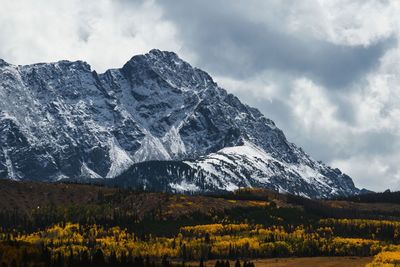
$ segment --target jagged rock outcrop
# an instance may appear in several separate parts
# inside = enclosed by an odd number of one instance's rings
[[[282,131],[257,110],[241,103],[239,99],[219,87],[207,73],[191,66],[174,53],[152,50],[148,54],[135,56],[120,69],[111,69],[102,74],[92,71],[88,63],[64,61],[52,63],[15,66],[0,60],[0,178],[54,181],[66,178],[113,178],[113,183],[152,188],[160,190],[189,191],[233,190],[239,187],[253,186],[270,188],[311,197],[321,197],[355,194],[359,192],[350,177],[311,158],[300,148],[287,141]]]

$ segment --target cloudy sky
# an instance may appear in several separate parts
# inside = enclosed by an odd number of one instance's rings
[[[144,53],[153,48],[175,51],[184,59],[210,73],[221,86],[240,97],[244,102],[256,107],[283,129],[289,140],[302,147],[312,156],[342,170],[352,176],[357,186],[377,190],[400,190],[400,0],[308,0],[304,1],[264,0],[229,1],[225,0],[159,0],[149,1],[127,0],[12,0],[0,0],[0,58],[15,64],[26,64],[67,59],[73,60],[80,59],[87,61],[98,73],[110,68],[119,67],[135,54]]]

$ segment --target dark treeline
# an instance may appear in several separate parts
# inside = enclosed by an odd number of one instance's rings
[[[284,226],[306,224],[314,224],[321,218],[350,218],[373,219],[398,219],[400,215],[395,211],[380,211],[379,213],[374,210],[359,210],[343,208],[336,208],[329,205],[324,201],[307,199],[299,196],[289,195],[282,195],[274,192],[243,189],[233,193],[223,194],[218,197],[230,200],[247,200],[266,201],[267,206],[238,207],[223,211],[219,213],[214,211],[212,206],[207,212],[195,211],[170,218],[166,217],[166,208],[164,204],[174,195],[163,193],[146,193],[120,189],[111,194],[106,196],[100,189],[94,202],[84,205],[76,204],[42,207],[35,209],[28,213],[16,209],[0,211],[0,229],[4,231],[12,231],[31,232],[43,229],[57,223],[75,222],[84,225],[96,224],[105,227],[118,226],[135,232],[139,237],[144,238],[149,234],[155,234],[161,236],[171,236],[176,234],[182,226],[213,223],[217,222],[222,219],[232,222],[241,222],[246,221],[267,226],[278,225]],[[132,197],[141,194],[155,199],[153,206],[144,212],[139,212],[144,209]],[[273,200],[278,199],[292,205],[302,207],[301,209],[294,207],[278,207]],[[217,194],[210,198],[218,198]],[[358,197],[368,197],[364,195]]]
[[[47,247],[43,245],[30,247],[27,245],[19,245],[11,241],[6,243],[3,242],[0,246],[0,259],[2,259],[3,254],[7,254],[11,249],[19,248],[22,252],[18,255],[12,258],[4,259],[0,263],[0,267],[198,267],[204,267],[208,265],[201,258],[197,265],[193,262],[187,263],[183,260],[178,261],[176,260],[172,261],[166,256],[159,258],[150,258],[149,256],[141,257],[143,256],[124,255],[126,254],[118,255],[113,251],[109,256],[105,256],[101,249],[93,249],[91,252],[85,251],[74,253],[72,249],[66,254],[58,253],[53,257]],[[242,263],[238,258],[235,262],[234,267],[253,267],[255,266],[253,262],[245,260]],[[229,260],[217,260],[214,265],[216,267],[231,267]]]
[[[387,191],[379,193],[372,193],[364,194],[353,196],[336,198],[336,200],[340,200],[356,202],[369,203],[389,203],[400,204],[400,191],[393,192]]]
[[[307,199],[299,196],[291,195],[287,195],[287,202],[296,205],[302,206],[305,213],[311,215],[322,218],[350,218],[385,220],[400,220],[400,213],[395,210],[368,210],[364,210],[351,208],[341,207],[335,207],[331,205],[327,202],[323,200],[317,200]],[[379,203],[372,201],[366,203]]]
[[[11,259],[7,262],[3,261],[1,267],[37,267],[41,266],[46,267],[169,267],[186,266],[190,267],[190,265],[185,265],[185,263],[172,263],[166,256],[161,259],[153,259],[146,257],[127,255],[122,255],[117,257],[116,253],[112,253],[110,256],[106,257],[103,253],[101,249],[97,249],[92,252],[84,251],[75,255],[72,251],[66,255],[59,253],[54,257],[52,257],[48,249],[43,246],[37,252],[33,253],[30,250],[29,254],[26,249],[22,252],[22,256],[19,258],[15,258]],[[0,258],[5,251],[0,251]]]
[[[255,267],[254,263],[250,261],[243,261],[243,263],[240,262],[240,260],[236,260],[233,267]],[[217,260],[215,263],[214,267],[231,267],[230,262],[227,260]],[[202,261],[200,261],[200,263],[199,267],[204,267],[204,265]]]
[[[17,210],[11,211],[0,211],[0,230],[4,231],[23,232],[32,232],[46,228],[57,223],[64,224],[68,222],[72,222],[87,225],[97,224],[107,228],[117,226],[133,231],[144,240],[148,234],[166,235],[167,236],[176,234],[179,230],[181,226],[190,225],[194,225],[198,223],[211,223],[213,219],[198,212],[191,213],[189,217],[185,217],[174,220],[165,220],[162,215],[162,210],[154,210],[140,218],[134,211],[122,209],[108,205],[72,205],[57,207],[44,207],[33,211],[30,215]],[[238,215],[242,215],[239,210]],[[162,224],[158,223],[163,220]]]
[[[395,244],[400,244],[400,222],[396,221],[378,220],[352,219],[330,219],[323,219],[319,221],[319,226],[325,227],[329,227],[334,235],[343,237],[358,238],[377,240],[386,241]]]
[[[267,202],[267,206],[236,207],[216,212],[213,207],[206,208],[204,212],[194,210],[182,215],[178,213],[171,218],[166,216],[166,203],[175,196],[167,193],[156,193],[130,190],[126,189],[118,189],[114,193],[106,195],[100,189],[95,199],[90,203],[84,204],[54,205],[39,207],[27,213],[16,208],[0,211],[0,230],[9,231],[31,232],[43,229],[57,223],[65,224],[67,222],[72,222],[87,225],[97,224],[106,227],[118,226],[133,231],[142,238],[149,234],[155,234],[161,236],[168,236],[175,235],[182,226],[213,223],[217,222],[222,219],[232,222],[241,222],[245,221],[270,226],[276,224],[301,224],[311,219],[316,220],[315,216],[309,215],[296,208],[278,208],[271,198],[276,196],[268,197],[263,190],[259,192],[243,189],[234,193],[222,194],[218,197],[229,200],[253,200]],[[144,207],[140,205],[142,198],[151,199],[152,207]],[[279,193],[269,193],[280,197]],[[218,198],[217,194],[209,199]]]
[[[139,239],[146,240],[148,235],[166,236],[170,237],[176,235],[181,227],[193,225],[215,223],[222,219],[228,222],[247,222],[267,226],[280,225],[287,228],[306,223],[313,224],[318,221],[318,217],[305,213],[301,210],[296,208],[278,208],[274,203],[267,206],[251,207],[239,207],[224,211],[223,213],[212,213],[206,214],[199,212],[193,212],[187,215],[173,219],[168,219],[164,217],[162,209],[155,209],[141,217],[132,210],[126,209],[122,209],[112,204],[106,204],[102,205],[73,205],[57,207],[53,206],[48,208],[44,207],[33,211],[30,215],[15,210],[11,212],[7,211],[0,211],[0,230],[4,231],[28,233],[44,229],[57,223],[64,225],[68,222],[78,223],[82,225],[91,225],[95,224],[107,228],[118,226],[127,230],[135,233]]]

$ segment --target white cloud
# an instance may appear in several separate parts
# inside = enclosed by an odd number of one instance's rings
[[[337,107],[329,101],[323,89],[315,84],[310,80],[305,78],[299,78],[293,82],[293,89],[289,97],[289,102],[293,112],[296,117],[296,121],[300,124],[307,130],[309,134],[317,133],[318,135],[322,131],[329,133],[338,129],[341,128],[340,122],[336,121],[335,114],[337,111]]]
[[[359,125],[364,130],[388,130],[400,136],[400,125],[397,120],[400,116],[400,96],[399,92],[400,82],[400,47],[387,51],[382,58],[380,67],[374,72],[366,76],[366,83],[359,87],[358,90],[353,93],[354,102],[359,108],[359,112],[357,113]]]
[[[379,191],[383,191],[387,189],[396,190],[400,190],[400,171],[397,167],[400,154],[390,155],[379,157],[372,155],[361,155],[343,159],[333,160],[331,164],[343,170],[348,170],[350,175],[357,177],[356,181],[363,187]]]
[[[265,73],[256,76],[249,79],[244,79],[242,80],[231,77],[225,77],[223,76],[214,78],[218,83],[221,86],[227,89],[230,93],[235,94],[241,94],[246,93],[250,99],[255,98],[264,101],[269,101],[269,102],[273,99],[277,98],[282,95],[283,91],[277,83],[278,82],[272,80],[271,74]]]
[[[313,1],[298,1],[295,5],[290,5],[290,10],[289,15],[286,19],[288,30],[293,32],[310,34],[318,38],[342,45],[369,45],[383,38],[387,38],[396,32],[399,26],[399,21],[398,16],[400,9],[400,2],[393,0],[394,1],[361,0],[357,1],[351,0],[317,0]]]
[[[329,38],[334,42],[339,44],[354,45],[368,45],[380,39],[388,37],[396,32],[398,27],[398,16],[400,8],[399,2],[395,0],[384,1],[370,0],[361,0],[357,1],[351,0],[334,0],[336,1],[321,0],[320,3],[325,12],[329,22],[328,27]]]
[[[267,1],[263,2],[251,0],[244,5],[239,2],[235,2],[233,6],[240,11],[243,16],[256,23],[263,23],[266,25],[275,25],[283,31],[289,32],[293,34],[299,34],[305,38],[312,36],[322,40],[327,40],[333,43],[344,45],[369,45],[383,38],[386,38],[398,31],[400,19],[398,15],[400,11],[400,2],[396,0],[317,0],[301,1],[279,0]]]
[[[146,52],[153,48],[158,48],[168,50],[180,51],[180,43],[176,36],[176,30],[173,24],[163,19],[162,9],[157,6],[154,1],[132,2],[127,3],[109,0],[88,1],[68,0],[46,1],[47,0],[28,1],[18,0],[14,1],[0,0],[0,57],[14,64],[27,64],[36,62],[55,61],[63,59],[78,60],[84,60],[91,64],[97,71],[103,71],[111,67],[120,67],[134,55]]]

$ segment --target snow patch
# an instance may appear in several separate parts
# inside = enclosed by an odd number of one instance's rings
[[[12,180],[17,181],[19,180],[18,176],[17,176],[15,171],[14,168],[12,161],[8,154],[8,150],[7,149],[3,149],[4,157],[5,157],[5,161],[8,173],[8,178]]]
[[[134,161],[137,162],[141,162],[151,160],[167,160],[171,159],[170,155],[169,154],[160,140],[152,135],[148,132],[147,132],[141,143],[141,147],[138,149],[134,155]]]
[[[111,162],[111,166],[108,173],[107,172],[106,178],[113,178],[119,175],[124,171],[128,169],[130,166],[134,164],[134,163],[126,151],[122,149],[119,145],[117,140],[114,139],[116,138],[113,138],[109,140],[109,145],[110,149],[109,151],[109,155]]]
[[[179,134],[178,129],[173,126],[171,128],[162,139],[163,143],[164,143],[165,147],[167,147],[170,152],[171,155],[177,156],[186,154],[186,149],[184,143],[181,138]]]
[[[238,189],[239,185],[242,187],[252,187],[253,182],[266,185],[271,184],[271,177],[290,177],[295,182],[309,184],[315,187],[327,189],[331,187],[325,181],[327,178],[320,173],[318,168],[314,169],[307,165],[302,163],[296,164],[291,164],[277,159],[256,145],[246,140],[242,146],[227,147],[203,157],[196,161],[184,161],[194,169],[202,170],[205,174],[208,181],[218,188],[230,191]],[[287,193],[287,189],[278,185],[277,190]],[[306,193],[299,192],[302,196],[309,197]],[[328,189],[333,193],[337,193],[330,189]]]
[[[59,174],[55,175],[54,179],[55,181],[59,181],[64,179],[68,179],[71,178],[61,173],[57,173]]]
[[[184,180],[180,182],[182,183],[169,183],[169,186],[177,192],[195,192],[200,191],[200,188],[196,185],[192,183],[190,183],[185,180]]]
[[[81,168],[81,177],[83,178],[87,178],[98,179],[102,178],[101,176],[94,171],[89,168],[86,163],[82,163]]]

